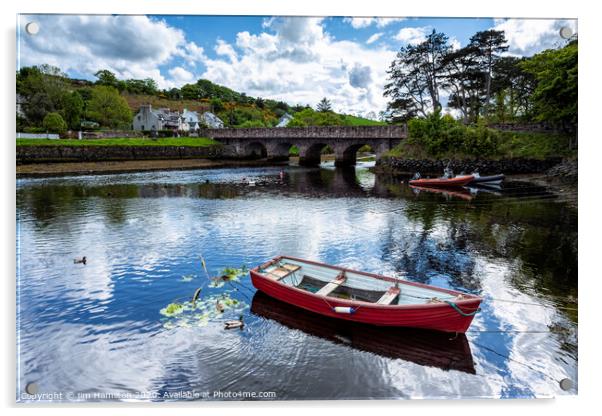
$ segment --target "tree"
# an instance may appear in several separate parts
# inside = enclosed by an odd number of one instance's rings
[[[394,121],[402,121],[419,115],[426,116],[429,111],[441,108],[439,93],[444,76],[444,60],[451,48],[448,44],[448,38],[445,34],[433,30],[424,41],[417,45],[408,45],[401,48],[388,70],[389,82],[385,86],[384,96],[390,98],[387,110]]]
[[[447,42],[449,38],[443,33],[438,33],[434,30],[427,36],[426,40],[415,47],[413,52],[418,60],[417,64],[423,73],[427,88],[434,110],[441,109],[439,97],[439,82],[443,75],[443,67],[442,62],[451,49]]]
[[[28,122],[32,125],[37,126],[41,126],[45,115],[51,112],[57,112],[61,110],[65,95],[68,93],[68,87],[64,75],[58,68],[47,65],[43,65],[35,67],[26,67],[22,68],[17,72],[16,81],[17,92],[23,99],[22,109]]]
[[[80,94],[76,91],[66,95],[63,102],[63,108],[61,112],[65,121],[70,129],[76,130],[80,128],[81,118],[83,114],[84,102]]]
[[[468,46],[447,54],[442,61],[442,66],[444,69],[444,86],[450,93],[448,101],[448,106],[460,110],[463,120],[465,124],[476,121],[476,111],[480,106],[482,99],[480,95],[482,82],[475,55],[476,51],[474,47]]]
[[[95,86],[92,90],[91,97],[87,107],[87,116],[98,123],[102,126],[113,128],[125,127],[130,125],[132,121],[132,113],[126,101],[115,88],[104,86]]]
[[[211,98],[210,104],[213,112],[216,113],[224,110],[224,103],[218,98],[213,98],[212,100]]]
[[[172,88],[169,90],[164,92],[169,99],[174,100],[178,100],[182,98],[182,94],[180,90],[177,88]]]
[[[59,113],[53,112],[49,113],[44,117],[42,125],[49,133],[53,133],[64,134],[67,130],[67,125],[66,123]]]
[[[521,63],[521,68],[534,77],[537,83],[531,98],[533,103],[536,120],[551,122],[570,132],[576,131],[578,116],[577,112],[578,104],[577,100],[578,84],[578,45],[575,40],[563,48],[556,50],[547,50],[535,55]]]
[[[114,73],[106,69],[97,71],[94,75],[97,77],[96,85],[102,85],[117,88],[119,81]]]
[[[328,112],[332,111],[332,109],[331,102],[325,97],[318,103],[317,107],[317,111],[320,112]]]
[[[293,118],[286,127],[320,126],[335,126],[348,125],[349,123],[342,115],[329,111],[316,111],[311,108],[306,108],[294,114]]]
[[[529,120],[532,115],[532,109],[531,96],[535,87],[535,80],[532,74],[528,73],[522,67],[522,63],[528,58],[520,58],[508,56],[499,59],[494,66],[494,72],[495,76],[492,78],[491,93],[495,97],[496,113],[497,119],[501,115],[511,120],[520,119]]]
[[[470,38],[470,46],[474,48],[476,52],[476,58],[478,62],[485,79],[485,115],[489,115],[489,108],[491,96],[491,85],[494,65],[499,58],[501,53],[508,50],[507,42],[504,31],[488,30],[478,32]]]

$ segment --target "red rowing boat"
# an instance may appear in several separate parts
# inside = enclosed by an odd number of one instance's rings
[[[279,256],[250,271],[252,282],[257,289],[274,298],[310,311],[331,317],[382,326],[410,327],[462,333],[467,330],[479,308],[482,299],[478,296],[442,288],[344,268],[288,256]]]
[[[475,179],[473,175],[464,175],[462,176],[456,176],[452,178],[429,178],[409,180],[409,184],[411,185],[429,187],[439,187],[452,186],[454,187],[466,185]]]

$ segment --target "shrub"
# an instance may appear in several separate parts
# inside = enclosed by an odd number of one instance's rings
[[[307,127],[307,123],[306,123],[302,120],[297,118],[293,118],[286,126],[287,127]]]
[[[67,130],[67,125],[63,118],[60,114],[53,112],[46,114],[43,120],[43,126],[46,131],[53,133],[64,134]]]
[[[47,129],[46,129],[42,127],[26,127],[21,130],[25,133],[42,134],[47,132]]]
[[[418,118],[408,121],[409,144],[418,145],[424,148],[429,156],[439,156],[452,153],[462,153],[473,156],[491,156],[498,152],[500,136],[498,132],[488,128],[484,125],[478,125],[474,127],[469,127],[453,119],[450,115],[441,116],[440,112],[436,111],[425,118]]]
[[[246,121],[239,125],[238,127],[243,128],[257,128],[266,127],[264,123],[262,121],[258,120],[246,120]]]
[[[318,112],[310,108],[306,108],[294,114],[293,118],[287,126],[294,127],[317,126],[337,126],[348,125],[350,124],[343,116],[330,111]]]
[[[471,155],[478,156],[490,156],[497,153],[499,144],[499,133],[496,131],[483,126],[478,126],[475,128],[466,128],[466,135],[464,141],[464,152]]]

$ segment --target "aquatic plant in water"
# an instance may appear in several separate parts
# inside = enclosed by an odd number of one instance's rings
[[[237,281],[248,272],[248,268],[244,265],[240,268],[234,268],[228,267],[222,270],[219,277],[213,278],[208,287],[215,288],[219,288],[224,286],[225,282],[232,281]]]
[[[184,305],[183,305],[179,303],[171,303],[166,307],[160,310],[160,313],[165,316],[170,317],[178,315],[184,311]]]
[[[172,329],[178,327],[202,327],[207,325],[213,320],[220,320],[227,316],[234,314],[238,315],[248,307],[247,303],[231,297],[227,293],[225,294],[210,296],[206,298],[197,300],[197,302],[172,303],[160,310],[161,315],[165,316],[163,325],[165,329]],[[216,308],[216,304],[219,300],[223,312],[219,312]]]

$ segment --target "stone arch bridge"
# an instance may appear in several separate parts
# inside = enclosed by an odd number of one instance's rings
[[[238,157],[246,157],[267,158],[271,160],[287,160],[292,145],[299,147],[299,163],[303,165],[320,165],[321,150],[327,145],[333,149],[335,154],[335,162],[336,166],[355,165],[357,150],[367,144],[374,150],[377,159],[407,137],[407,126],[401,126],[348,126],[314,127],[272,128],[240,128],[218,129],[204,129],[200,135],[212,138],[232,148]]]

